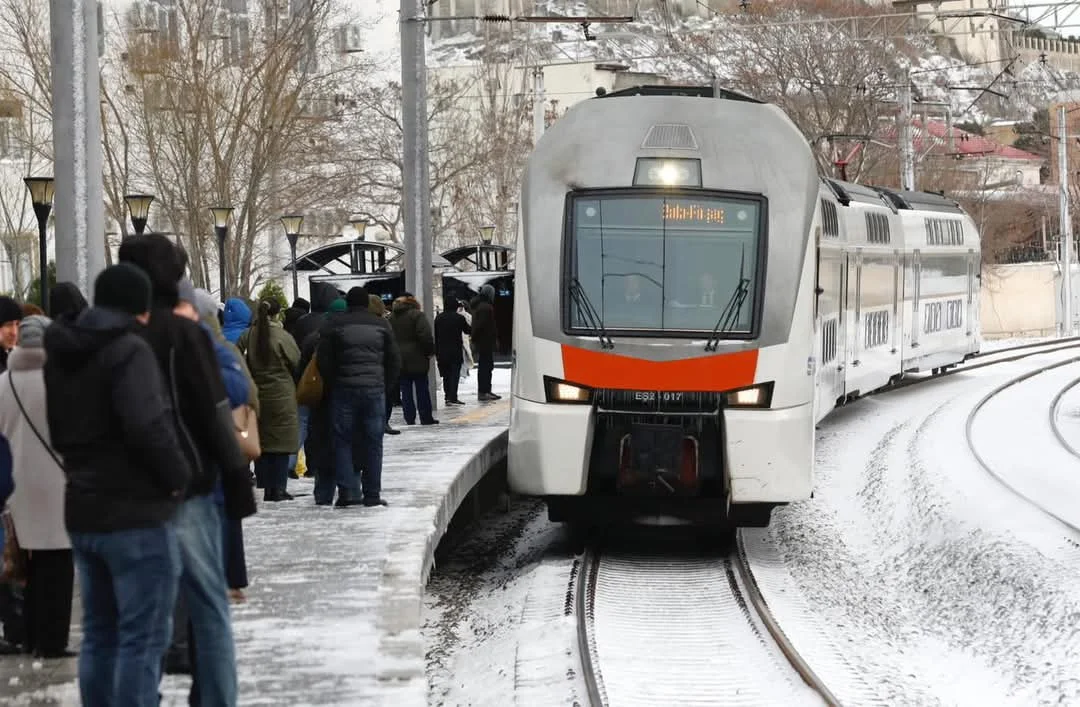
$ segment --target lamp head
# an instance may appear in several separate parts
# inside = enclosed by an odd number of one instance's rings
[[[213,216],[215,228],[227,228],[232,213],[234,209],[231,207],[211,207],[210,210]]]
[[[55,182],[53,177],[27,177],[23,179],[30,193],[32,203],[36,206],[52,206],[54,196]]]

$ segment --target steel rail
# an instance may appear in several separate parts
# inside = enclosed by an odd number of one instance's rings
[[[577,631],[582,672],[590,705],[594,707],[602,707],[607,704],[601,676],[597,663],[593,630],[593,609],[596,579],[599,566],[599,554],[591,548],[586,548],[580,560],[580,568],[577,575],[576,598]]]
[[[1078,385],[1080,385],[1080,376],[1070,382],[1067,386],[1063,387],[1055,396],[1051,403],[1049,415],[1051,428],[1056,438],[1061,445],[1074,456],[1080,458],[1080,451],[1076,447],[1066,440],[1060,429],[1058,422],[1059,417],[1058,412],[1061,402],[1066,394]]]
[[[777,646],[793,668],[807,685],[819,695],[829,707],[839,707],[841,703],[802,657],[782,629],[770,610],[750,567],[746,553],[742,531],[737,531],[734,559],[745,588],[745,593]]]
[[[1072,531],[1080,534],[1080,528],[1047,509],[1017,489],[998,473],[993,468],[979,452],[974,441],[973,430],[974,422],[978,414],[987,403],[1002,392],[1014,386],[1044,373],[1069,365],[1080,362],[1080,355],[1061,361],[1039,367],[1022,375],[1016,377],[994,388],[979,400],[968,414],[965,426],[965,436],[968,447],[976,461],[986,472],[1014,494],[1041,512],[1053,518]]]

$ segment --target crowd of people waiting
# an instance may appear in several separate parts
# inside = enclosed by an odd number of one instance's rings
[[[490,389],[495,340],[494,291],[486,285],[468,307],[449,299],[432,326],[410,293],[396,299],[388,312],[381,299],[356,286],[343,299],[333,287],[313,282],[311,303],[299,299],[283,313],[275,299],[249,304],[236,297],[222,304],[186,279],[187,254],[165,237],[154,233],[124,240],[117,261],[95,279],[92,305],[71,282],[50,289],[49,312],[0,296],[0,505],[4,506],[3,578],[0,588],[1,653],[30,653],[41,659],[75,656],[68,648],[74,576],[78,572],[83,611],[83,639],[79,657],[79,687],[83,705],[158,705],[161,671],[192,673],[190,705],[236,705],[237,683],[229,600],[243,601],[247,578],[241,521],[258,511],[253,487],[262,488],[264,502],[293,500],[286,487],[303,447],[317,505],[378,507],[388,505],[381,492],[383,434],[398,434],[388,423],[398,396],[406,424],[436,425],[427,381],[431,358],[436,358],[447,405],[459,405],[458,382],[472,363],[469,339],[476,350],[480,402],[497,399]]]

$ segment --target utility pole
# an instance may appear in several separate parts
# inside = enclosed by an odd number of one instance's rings
[[[914,141],[912,127],[912,114],[913,110],[911,85],[909,77],[905,74],[900,83],[900,114],[899,137],[901,160],[901,179],[902,189],[909,191],[915,191],[915,174]]]
[[[1067,337],[1073,335],[1072,302],[1072,232],[1069,202],[1066,115],[1065,103],[1058,108],[1059,130],[1059,142],[1058,147],[1059,171],[1060,227],[1062,246],[1062,269],[1064,302],[1063,307],[1063,334]]]
[[[94,280],[105,264],[102,130],[100,119],[100,96],[98,7],[96,0],[50,0],[50,35],[53,90],[52,94],[55,195],[55,235],[57,280],[73,282],[87,295],[91,293]]]
[[[428,130],[425,39],[424,32],[424,0],[400,0],[400,19],[402,87],[404,207],[403,214],[406,263],[406,286],[420,301],[423,311],[430,323],[434,305],[432,286],[432,240],[430,202],[430,184],[428,154]],[[431,369],[428,376],[433,408],[437,408],[435,371]]]
[[[545,130],[546,125],[545,118],[545,97],[544,76],[543,67],[538,65],[533,68],[534,90],[533,100],[534,144],[538,143]]]

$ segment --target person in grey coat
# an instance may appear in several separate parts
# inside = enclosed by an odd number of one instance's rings
[[[71,618],[74,570],[71,546],[64,519],[66,477],[59,458],[50,445],[43,369],[45,364],[44,333],[52,320],[36,314],[20,321],[18,345],[10,352],[7,372],[0,380],[0,432],[10,445],[13,461],[15,492],[8,502],[21,548],[29,551],[25,594],[26,650],[40,658],[59,658],[74,655],[67,650]]]

